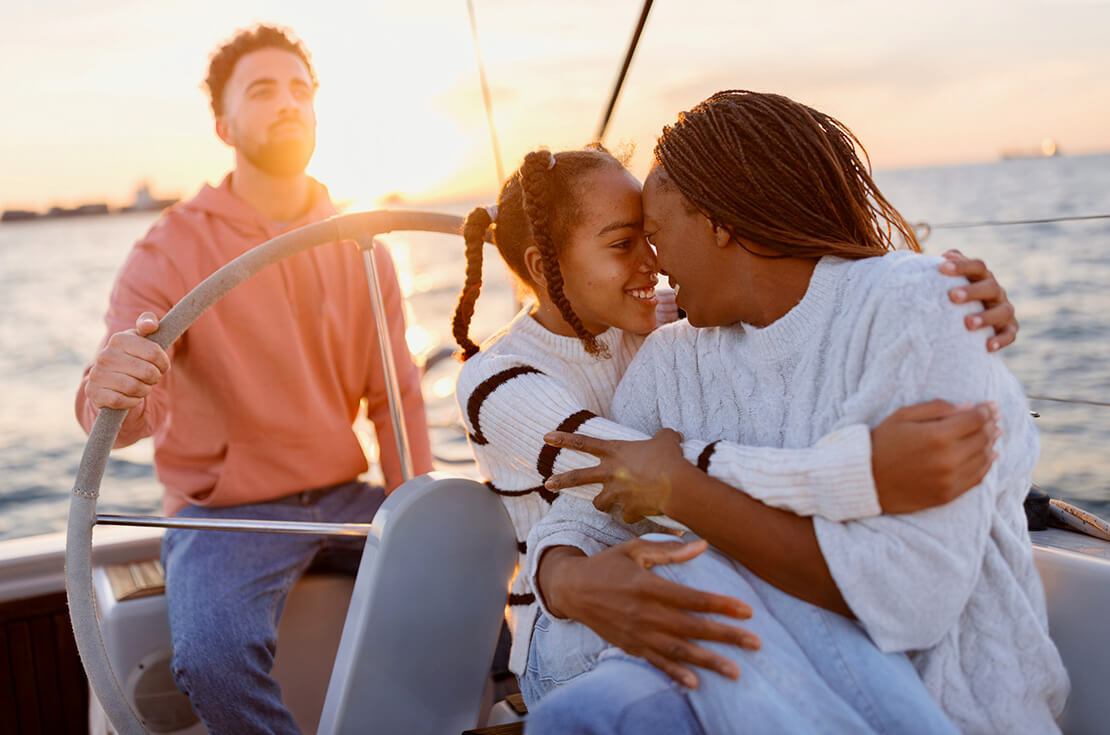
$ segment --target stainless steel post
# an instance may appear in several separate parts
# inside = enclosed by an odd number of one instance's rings
[[[376,239],[368,235],[361,235],[356,239],[362,252],[366,270],[372,310],[375,321],[383,367],[391,418],[401,466],[402,481],[406,482],[414,476],[409,442],[404,417],[396,371],[396,365],[389,337],[388,323],[381,291],[379,275],[372,253],[376,245]]]

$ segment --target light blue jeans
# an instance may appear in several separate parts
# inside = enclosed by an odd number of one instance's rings
[[[282,534],[181,530],[168,530],[162,544],[162,559],[166,572],[166,592],[173,649],[172,672],[178,688],[186,694],[210,733],[296,733],[300,731],[282,701],[280,688],[270,674],[276,650],[276,630],[288,591],[311,563],[354,574],[361,560],[362,539],[327,539],[320,537]],[[241,518],[267,520],[326,522],[370,522],[385,498],[384,490],[353,481],[330,489],[307,491],[273,502],[222,508],[186,507],[177,516],[199,518]]]
[[[742,623],[718,616],[713,619],[742,626],[760,636],[763,648],[754,652],[719,643],[698,643],[736,662],[742,672],[739,682],[699,669],[699,689],[686,691],[644,661],[609,646],[581,624],[547,619],[542,613],[536,623],[521,687],[530,711],[526,727],[528,735],[569,732],[599,734],[704,733],[954,733],[958,732],[931,698],[906,655],[881,653],[857,623],[793,597],[769,584],[712,548],[690,562],[654,568],[655,573],[680,584],[741,599],[753,608],[753,618]],[[644,539],[673,541],[674,537],[652,534]]]

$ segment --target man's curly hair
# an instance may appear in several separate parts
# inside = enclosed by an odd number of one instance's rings
[[[293,53],[300,58],[308,70],[314,89],[319,85],[308,51],[301,41],[287,29],[272,25],[260,24],[248,29],[240,30],[232,39],[221,46],[211,56],[205,84],[210,97],[212,110],[217,117],[224,113],[223,93],[226,85],[239,59],[249,53],[266,48],[275,48]]]

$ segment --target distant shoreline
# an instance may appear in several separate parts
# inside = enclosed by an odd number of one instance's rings
[[[5,223],[26,222],[103,216],[143,212],[160,212],[178,202],[176,198],[170,199],[158,199],[139,205],[130,205],[118,208],[111,208],[105,203],[83,204],[73,208],[53,207],[45,212],[17,209],[4,211],[0,216],[0,222]]]

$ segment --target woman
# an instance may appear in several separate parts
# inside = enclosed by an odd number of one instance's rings
[[[908,654],[930,694],[961,732],[1052,732],[1067,694],[1067,677],[1046,628],[1044,595],[1035,569],[1022,506],[1038,446],[1021,387],[999,360],[983,353],[979,339],[966,331],[967,310],[939,304],[943,285],[931,260],[891,251],[896,233],[913,242],[912,230],[876,188],[853,135],[835,119],[781,96],[732,91],[715,94],[663,131],[644,191],[645,227],[690,319],[660,330],[643,346],[613,401],[613,418],[649,434],[666,426],[711,437],[789,447],[858,421],[874,426],[898,406],[928,398],[996,401],[1004,431],[997,445],[999,458],[977,487],[948,504],[917,513],[849,520],[805,518],[752,501],[685,462],[672,431],[645,442],[602,441],[557,434],[549,442],[601,455],[599,467],[549,481],[549,487],[602,482],[601,511],[619,506],[626,521],[664,512],[716,547],[713,552],[663,571],[669,580],[748,599],[760,620],[782,623],[776,631],[799,645],[835,692],[854,704],[872,730],[899,730],[869,712],[882,703],[848,681],[811,630],[817,624],[863,635],[888,656]],[[591,732],[623,732],[622,719],[643,706],[637,698],[662,680],[629,657],[613,655],[540,703],[529,726],[536,734],[587,725]],[[628,539],[634,531],[565,493],[528,539],[541,563],[534,571],[550,609],[583,593],[581,554]],[[673,717],[691,732],[730,730],[743,721],[759,731],[798,726],[790,711],[776,713],[752,683],[708,679],[710,686],[672,703],[658,718]],[[709,646],[760,676],[764,653]],[[639,692],[627,686],[632,675],[641,679]],[[532,647],[550,650],[540,635]]]
[[[531,153],[503,187],[495,209],[475,208],[466,222],[467,278],[455,317],[454,332],[467,360],[458,380],[457,398],[471,434],[473,449],[490,489],[502,497],[517,530],[521,569],[528,569],[527,535],[556,497],[542,486],[551,473],[590,466],[594,460],[544,449],[543,434],[557,428],[579,428],[598,437],[625,439],[647,438],[603,419],[622,374],[646,335],[655,327],[655,255],[643,237],[640,186],[618,160],[603,150]],[[922,411],[897,414],[870,434],[861,424],[832,435],[812,450],[749,450],[740,445],[718,445],[714,473],[761,499],[810,515],[817,513],[839,518],[907,512],[943,503],[974,484],[990,458],[985,448],[994,421],[975,410],[935,405]],[[481,286],[483,239],[492,223],[498,250],[513,273],[535,296],[536,306],[521,313],[480,352],[467,333]],[[651,604],[670,616],[672,629],[686,638],[723,640],[740,645],[754,645],[753,637],[732,626],[707,627],[690,609],[690,590],[675,585],[654,591]],[[998,327],[1001,346],[1013,339],[1012,311],[990,274],[977,261],[953,260],[956,271],[977,277],[976,285],[963,288],[963,298],[985,299],[992,308],[980,316]],[[513,582],[509,609],[514,641],[509,667],[518,675],[524,673],[536,607],[528,576],[520,573]],[[661,562],[700,554],[700,546],[643,550],[630,544],[622,550]],[[958,456],[977,456],[981,466],[940,483],[939,464]],[[650,641],[622,638],[629,646],[651,645],[668,661],[670,642],[644,630]],[[731,674],[733,666],[723,657],[704,658],[679,655],[677,663],[701,663]],[[723,597],[714,604],[742,619],[747,606]],[[706,444],[690,441],[683,448],[695,460]],[[920,453],[921,442],[935,440],[940,448],[933,454]],[[619,636],[606,631],[607,619],[593,622],[610,641]]]

